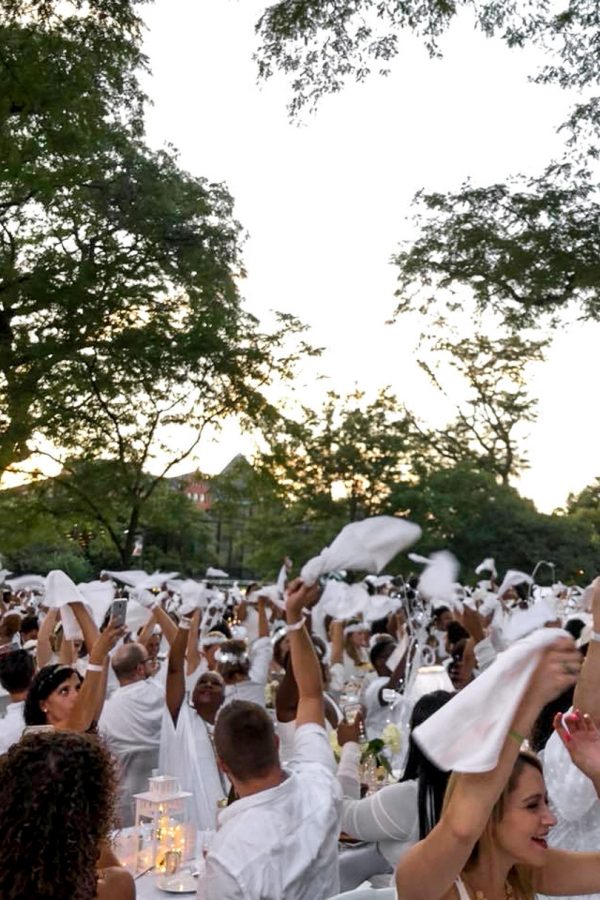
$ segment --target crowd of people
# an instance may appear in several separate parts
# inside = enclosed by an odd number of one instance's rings
[[[560,584],[541,589],[525,574],[510,570],[500,582],[491,559],[484,562],[488,577],[470,589],[452,580],[452,566],[442,557],[425,560],[422,577],[354,576],[341,572],[292,578],[287,560],[275,585],[179,580],[177,573],[103,572],[94,583],[75,585],[63,572],[4,579],[0,615],[0,821],[0,898],[110,898],[134,898],[137,884],[116,856],[115,836],[135,823],[135,798],[157,773],[175,777],[189,795],[189,818],[200,832],[214,832],[197,893],[211,900],[325,900],[359,884],[389,885],[400,900],[531,900],[535,894],[561,897],[600,893],[600,578],[585,591]],[[349,872],[342,871],[340,846],[362,846]]]

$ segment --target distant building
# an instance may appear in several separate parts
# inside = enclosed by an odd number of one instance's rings
[[[213,527],[213,542],[214,564],[226,570],[232,577],[243,578],[254,577],[254,573],[246,566],[245,530],[247,521],[252,515],[252,503],[248,487],[255,472],[249,462],[242,454],[237,454],[216,476],[210,477],[196,471],[168,479],[174,489],[181,491],[194,503],[197,508],[207,513],[208,518]],[[229,488],[225,502],[219,503],[219,482],[222,486],[226,482]]]

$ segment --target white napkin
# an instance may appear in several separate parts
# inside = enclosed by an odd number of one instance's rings
[[[206,571],[206,578],[227,578],[230,576],[226,572],[220,569],[209,566]]]
[[[113,601],[115,593],[115,588],[111,581],[106,581],[96,580],[88,583],[80,583],[76,586],[91,610],[95,624],[99,627],[102,623],[108,609]]]
[[[197,582],[191,579],[188,579],[180,583],[179,591],[181,598],[181,604],[180,611],[182,615],[187,615],[191,612],[204,606],[207,594],[209,593],[205,585]]]
[[[507,623],[503,627],[503,637],[506,643],[509,644],[544,626],[545,623],[553,621],[557,618],[555,610],[543,598],[525,610],[516,610],[511,616]]]
[[[318,606],[323,613],[342,620],[351,618],[362,613],[366,608],[370,600],[366,587],[360,583],[349,585],[347,583],[329,579],[325,585]]]
[[[474,570],[476,574],[480,574],[483,572],[490,572],[494,578],[497,576],[497,572],[494,558],[485,558]]]
[[[149,576],[145,571],[141,570],[115,571],[103,570],[101,574],[104,574],[126,585],[134,587],[142,584]]]
[[[5,580],[7,584],[13,592],[26,589],[32,589],[45,590],[46,580],[43,576],[29,574]]]
[[[433,763],[444,771],[473,772],[489,771],[495,767],[518,706],[528,686],[543,650],[559,638],[568,636],[562,629],[542,628],[515,643],[497,657],[496,661],[435,714],[413,731],[414,738]]]
[[[383,594],[376,594],[368,597],[364,610],[363,617],[366,622],[372,622],[377,621],[386,617],[391,613],[397,612],[403,606],[400,597]]]
[[[501,584],[497,592],[499,599],[510,588],[524,583],[531,584],[533,583],[533,578],[529,575],[516,570],[508,570],[505,575]]]
[[[454,603],[456,598],[456,589],[455,585],[459,569],[459,563],[450,551],[440,551],[432,554],[425,567],[418,584],[419,593],[437,602],[443,602]]]
[[[46,576],[45,603],[50,608],[56,608],[61,610],[61,618],[65,640],[83,640],[83,635],[74,614],[68,605],[72,603],[81,603],[87,607],[89,614],[94,616],[83,595],[71,579],[61,570],[53,570]]]
[[[160,587],[164,584],[176,578],[178,574],[177,572],[161,572],[157,570],[143,580],[137,583],[135,586],[139,591],[144,590],[152,590]]]
[[[323,575],[333,571],[342,569],[366,571],[372,573],[379,573],[394,556],[414,543],[421,535],[420,527],[404,519],[388,516],[379,516],[352,523],[344,527],[329,547],[325,548],[318,557],[313,558],[302,567],[300,577],[306,585],[312,585]]]

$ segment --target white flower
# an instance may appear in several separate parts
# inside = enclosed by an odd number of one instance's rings
[[[381,738],[393,754],[399,753],[401,742],[401,734],[397,726],[393,723],[388,723],[384,728],[381,735]]]

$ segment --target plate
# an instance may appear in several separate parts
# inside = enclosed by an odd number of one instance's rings
[[[197,889],[197,882],[189,871],[183,871],[171,876],[163,878],[156,883],[159,889],[165,892],[170,893],[183,894],[196,893]]]

